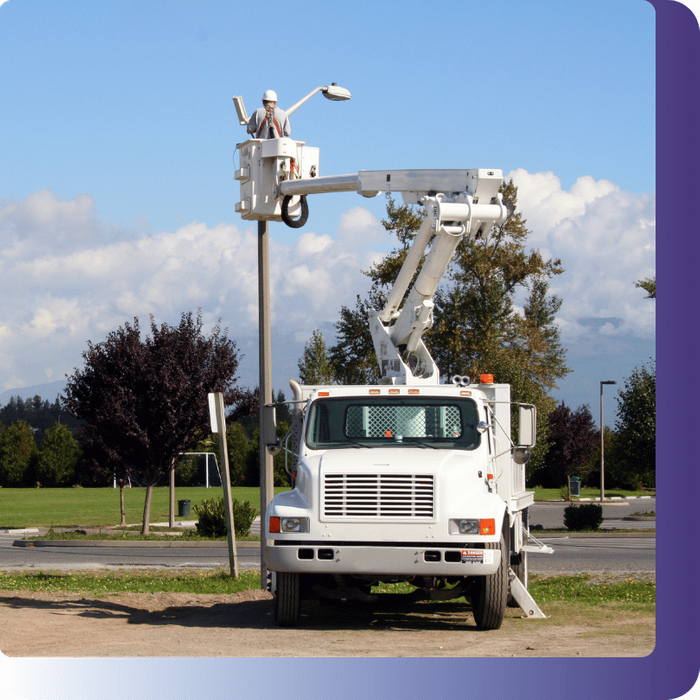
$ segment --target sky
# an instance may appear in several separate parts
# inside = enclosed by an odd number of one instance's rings
[[[83,364],[82,351],[137,316],[145,329],[150,322],[176,324],[182,313],[201,310],[207,331],[220,319],[240,350],[239,384],[257,385],[257,223],[242,220],[234,208],[239,199],[236,144],[247,139],[230,98],[241,94],[250,114],[267,88],[277,90],[280,107],[288,107],[319,85],[335,82],[353,93],[349,102],[329,102],[317,94],[290,117],[293,138],[320,148],[320,175],[336,175],[374,169],[435,168],[498,168],[518,186],[518,205],[531,231],[529,246],[561,261],[566,272],[551,281],[551,291],[563,300],[558,319],[571,373],[552,395],[572,408],[587,403],[598,420],[599,380],[623,380],[655,355],[655,305],[634,282],[655,275],[655,12],[647,0],[482,0],[386,1],[264,3],[265,9],[226,0],[168,0],[101,2],[70,0],[8,0],[0,5],[0,134],[0,275],[3,301],[0,316],[0,402],[24,389],[49,384],[46,394]],[[341,308],[369,290],[365,271],[395,244],[381,224],[387,200],[340,193],[309,196],[309,221],[302,230],[270,225],[273,387],[285,391],[313,329],[321,329],[330,345]],[[616,388],[609,387],[606,424],[614,423]]]

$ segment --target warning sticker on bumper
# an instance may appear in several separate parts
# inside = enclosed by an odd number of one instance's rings
[[[494,561],[494,556],[495,550],[475,550],[472,549],[468,550],[462,550],[461,555],[461,563],[482,564],[492,564]]]

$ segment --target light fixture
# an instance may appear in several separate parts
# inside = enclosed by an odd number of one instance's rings
[[[328,99],[332,101],[343,101],[351,99],[351,93],[346,89],[337,85],[336,83],[331,83],[330,85],[317,87],[311,92],[289,108],[284,111],[289,115],[294,112],[303,104],[315,94],[320,91]]]

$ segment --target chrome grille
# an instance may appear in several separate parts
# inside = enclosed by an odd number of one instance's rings
[[[429,474],[349,474],[328,473],[324,475],[323,490],[323,513],[326,518],[349,518],[354,517],[373,518],[420,518],[429,519],[434,517],[434,476]]]

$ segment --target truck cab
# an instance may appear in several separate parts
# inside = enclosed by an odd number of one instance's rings
[[[372,588],[381,582],[409,581],[415,588],[413,598],[442,599],[467,596],[472,599],[477,625],[486,629],[499,627],[508,599],[508,568],[519,559],[523,511],[532,501],[533,494],[524,490],[524,462],[517,466],[505,435],[510,431],[510,407],[507,400],[508,385],[484,384],[400,386],[391,385],[306,387],[293,382],[295,414],[288,449],[293,488],[274,497],[265,518],[267,566],[273,572],[277,624],[296,624],[301,599],[309,597],[375,600]],[[502,414],[508,410],[508,424],[499,435],[497,410]]]

